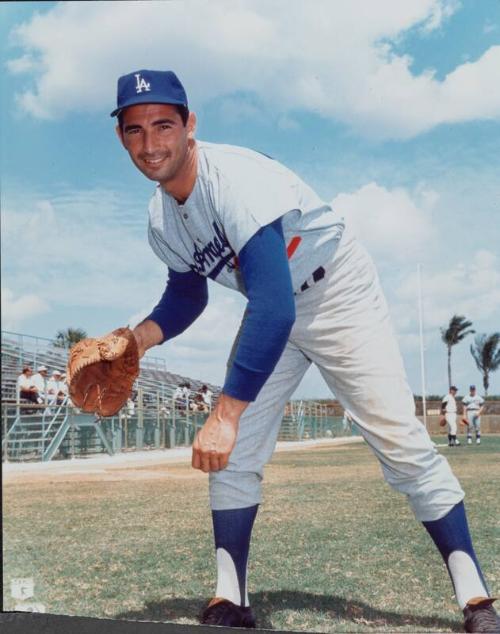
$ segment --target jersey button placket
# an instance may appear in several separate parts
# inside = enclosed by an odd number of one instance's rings
[[[189,217],[188,213],[184,212],[182,212],[182,216],[186,221]],[[204,242],[199,238],[197,236],[196,240],[200,243]]]

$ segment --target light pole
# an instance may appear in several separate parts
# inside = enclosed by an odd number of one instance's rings
[[[426,398],[425,375],[425,361],[424,352],[423,329],[423,320],[422,297],[421,268],[420,262],[417,266],[418,290],[418,303],[419,325],[420,355],[421,375],[422,394],[423,420],[424,425],[427,429],[426,406]]]

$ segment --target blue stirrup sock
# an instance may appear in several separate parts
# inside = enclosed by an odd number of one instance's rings
[[[259,505],[255,505],[247,508],[224,510],[213,510],[212,515],[217,563],[217,582],[216,597],[227,599],[238,605],[245,606],[249,605],[247,590],[247,563],[252,529]]]
[[[422,522],[436,545],[442,556],[446,565],[453,584],[457,601],[462,609],[472,598],[489,597],[489,592],[474,551],[470,534],[463,502],[459,502],[443,518],[434,521]]]

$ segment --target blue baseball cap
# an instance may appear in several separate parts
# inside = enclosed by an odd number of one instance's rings
[[[125,108],[129,106],[144,103],[155,103],[181,105],[188,108],[187,96],[183,86],[173,71],[164,71],[148,70],[142,69],[122,76],[118,79],[117,94],[117,108],[111,112],[110,116],[116,116]]]

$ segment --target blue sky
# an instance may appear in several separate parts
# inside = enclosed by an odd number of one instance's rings
[[[3,40],[1,86],[2,328],[49,338],[65,326],[83,327],[93,336],[142,318],[164,290],[165,269],[146,244],[147,204],[154,185],[136,171],[117,141],[109,112],[113,109],[117,76],[144,67],[175,70],[184,82],[198,120],[198,138],[251,147],[270,154],[293,169],[345,215],[375,259],[388,300],[413,391],[421,392],[418,339],[416,266],[422,264],[425,352],[428,393],[446,392],[446,354],[438,332],[454,313],[467,315],[479,333],[500,330],[500,3],[496,1],[382,0],[376,3],[316,1],[314,13],[304,0],[186,1],[182,2],[0,3],[0,35]],[[211,284],[209,308],[189,332],[153,352],[168,359],[172,370],[221,384],[228,352],[245,304],[236,294]],[[453,351],[454,382],[462,388],[482,381],[469,352],[470,338]],[[329,392],[316,371],[310,371],[298,389],[297,396],[326,397]],[[491,377],[490,392],[500,393],[500,374]]]

